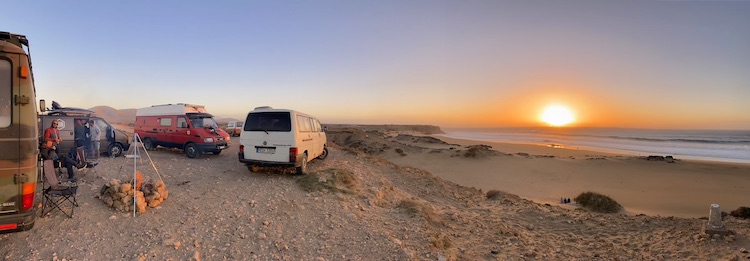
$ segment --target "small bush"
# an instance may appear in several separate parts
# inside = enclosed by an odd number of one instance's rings
[[[614,213],[618,212],[623,209],[621,205],[614,200],[607,196],[603,195],[593,192],[583,192],[573,199],[584,207],[591,210],[596,212],[607,213]]]
[[[733,211],[731,211],[730,215],[734,217],[746,219],[750,219],[750,207],[739,207],[739,208]]]
[[[439,218],[435,212],[428,206],[422,203],[412,200],[401,200],[397,206],[397,207],[402,209],[408,214],[412,217],[422,216],[429,222],[435,223],[439,223]]]
[[[353,174],[348,171],[340,169],[327,169],[322,171],[308,174],[301,177],[297,182],[302,188],[309,192],[328,190],[332,192],[338,192],[349,193],[356,188],[356,180]]]
[[[432,239],[430,240],[432,244],[435,248],[445,250],[451,247],[452,246],[452,242],[449,237],[444,234],[440,233],[436,233],[432,235]]]
[[[486,198],[492,200],[496,199],[500,199],[502,197],[502,193],[500,191],[496,190],[491,190],[486,193]]]

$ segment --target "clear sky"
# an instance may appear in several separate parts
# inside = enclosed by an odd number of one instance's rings
[[[123,109],[178,102],[201,104],[216,116],[240,118],[257,105],[295,109],[317,116],[323,123],[355,123],[432,124],[447,127],[498,127],[540,125],[540,113],[549,104],[563,104],[576,117],[571,126],[659,128],[750,129],[750,1],[446,1],[428,0],[406,1],[279,1],[3,1],[0,30],[26,34],[30,40],[38,98],[58,101],[64,106],[89,108],[100,104]]]

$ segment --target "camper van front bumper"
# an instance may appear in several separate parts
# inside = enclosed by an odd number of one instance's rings
[[[211,151],[222,150],[227,148],[228,146],[226,142],[219,142],[221,143],[209,144],[196,144],[199,150],[209,152]]]

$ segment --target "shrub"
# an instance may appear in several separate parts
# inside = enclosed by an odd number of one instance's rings
[[[730,215],[734,217],[746,219],[750,219],[750,207],[739,207],[739,208],[733,211],[731,211]]]
[[[436,213],[428,206],[422,203],[412,200],[401,200],[397,206],[397,207],[402,209],[408,214],[412,217],[416,217],[420,216],[424,218],[429,222],[434,223],[440,223],[440,219]]]
[[[308,174],[301,177],[297,182],[302,188],[309,192],[328,190],[332,192],[337,192],[350,193],[356,188],[356,180],[352,172],[340,169],[327,169],[322,171]]]
[[[502,193],[500,191],[496,190],[491,190],[486,193],[486,198],[489,199],[493,200],[496,199],[500,199],[502,197]]]
[[[614,213],[618,212],[623,209],[621,205],[614,200],[607,196],[603,195],[593,192],[583,192],[573,199],[584,207],[591,210],[596,212],[607,213]]]

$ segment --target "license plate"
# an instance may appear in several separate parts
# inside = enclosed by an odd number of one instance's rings
[[[219,149],[226,149],[226,146],[218,146]]]
[[[256,148],[256,152],[259,153],[267,154],[271,154],[275,153],[275,148]]]

